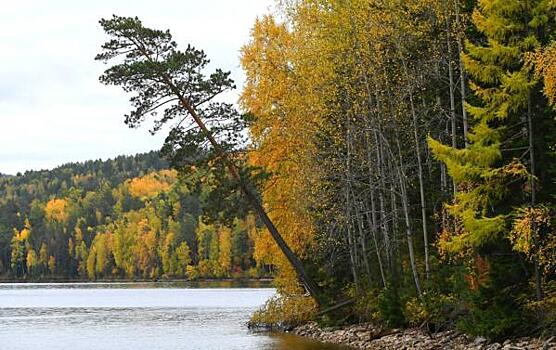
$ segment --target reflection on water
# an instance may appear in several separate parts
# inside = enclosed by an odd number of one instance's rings
[[[270,288],[225,288],[210,286],[199,288],[190,284],[158,283],[102,284],[0,284],[0,343],[2,349],[23,349],[38,348],[47,350],[54,349],[112,349],[125,350],[148,349],[271,350],[314,350],[319,349],[334,350],[339,349],[308,341],[293,336],[250,333],[245,326],[250,314],[275,292]]]

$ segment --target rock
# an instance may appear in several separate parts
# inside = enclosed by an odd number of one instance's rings
[[[433,350],[442,349],[465,350],[524,350],[528,349],[539,350],[556,350],[556,343],[554,339],[549,339],[543,342],[533,338],[523,338],[513,341],[507,340],[502,343],[489,343],[487,339],[483,337],[472,338],[452,330],[441,332],[431,335],[420,329],[396,329],[388,331],[379,326],[371,323],[348,326],[340,329],[326,328],[320,328],[316,323],[312,322],[292,329],[291,333],[329,343],[347,345],[354,349],[391,350]]]

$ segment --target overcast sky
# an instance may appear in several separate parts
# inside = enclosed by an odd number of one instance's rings
[[[114,14],[125,16],[138,16],[146,26],[162,29],[170,29],[179,46],[184,47],[189,43],[205,51],[211,60],[211,65],[231,71],[238,87],[243,85],[243,76],[239,64],[239,50],[249,39],[249,32],[256,17],[272,11],[273,0],[66,0],[18,0],[2,2],[0,18],[0,173],[13,174],[27,170],[51,168],[68,162],[110,158],[122,154],[133,154],[160,148],[165,135],[150,136],[148,128],[128,129],[123,122],[123,114],[129,110],[128,96],[118,88],[102,86],[97,78],[107,66],[93,59],[106,37],[97,22]],[[237,93],[227,98],[237,100]]]

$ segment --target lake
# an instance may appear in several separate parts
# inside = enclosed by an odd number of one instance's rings
[[[223,287],[219,284],[157,283],[56,283],[22,284],[0,283],[0,343],[2,349],[32,349],[51,350],[74,349],[131,350],[145,349],[154,350],[202,349],[211,350],[336,350],[341,348],[316,343],[294,336],[279,334],[255,333],[249,331],[245,325],[251,314],[276,292],[271,288]]]

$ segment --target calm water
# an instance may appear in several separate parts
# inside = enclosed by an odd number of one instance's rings
[[[292,336],[251,333],[245,328],[250,314],[275,293],[272,288],[222,288],[173,283],[43,284],[0,284],[0,349],[29,349],[56,350],[69,349],[136,350],[140,349],[157,350],[199,349],[208,350],[336,350],[340,348],[325,346]]]

